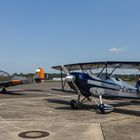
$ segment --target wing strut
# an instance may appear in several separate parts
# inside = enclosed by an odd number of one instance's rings
[[[97,76],[98,78],[100,76],[106,67],[106,64],[101,71]]]

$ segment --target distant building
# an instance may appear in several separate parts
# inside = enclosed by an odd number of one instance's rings
[[[53,81],[58,81],[65,80],[65,78],[53,78]]]

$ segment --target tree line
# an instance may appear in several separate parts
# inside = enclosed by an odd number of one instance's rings
[[[122,80],[129,81],[137,81],[140,77],[140,75],[136,74],[127,75],[123,75],[115,74],[115,77],[118,77],[122,79]],[[62,75],[59,73],[45,73],[45,79],[48,80],[52,80],[54,78],[61,78],[61,75],[63,79],[65,76],[66,75],[62,73]],[[28,74],[20,73],[19,74],[17,73],[12,74],[15,76],[25,77],[29,78],[34,77],[35,73],[26,73]]]

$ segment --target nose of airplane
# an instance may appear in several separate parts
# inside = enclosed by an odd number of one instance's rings
[[[63,70],[66,75],[65,79],[67,83],[68,82],[71,82],[73,86],[77,93],[79,93],[79,90],[77,86],[74,81],[76,80],[74,79],[76,79],[74,75],[71,75],[68,71],[65,66],[61,65],[62,70]]]
[[[65,77],[65,81],[70,82],[75,81],[75,76],[73,75],[69,75]]]

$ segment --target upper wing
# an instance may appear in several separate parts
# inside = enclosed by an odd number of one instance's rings
[[[139,69],[140,71],[140,62],[138,61],[133,62],[135,61],[102,61],[100,62],[96,62],[82,63],[78,63],[65,65],[66,69],[67,67],[67,70],[71,71],[72,70],[81,70],[79,69],[90,70],[100,68],[102,68],[106,66],[106,67],[110,68],[114,68],[117,67],[115,68],[126,69]],[[53,66],[52,68],[57,70],[61,70],[61,66],[60,65],[58,66]]]

